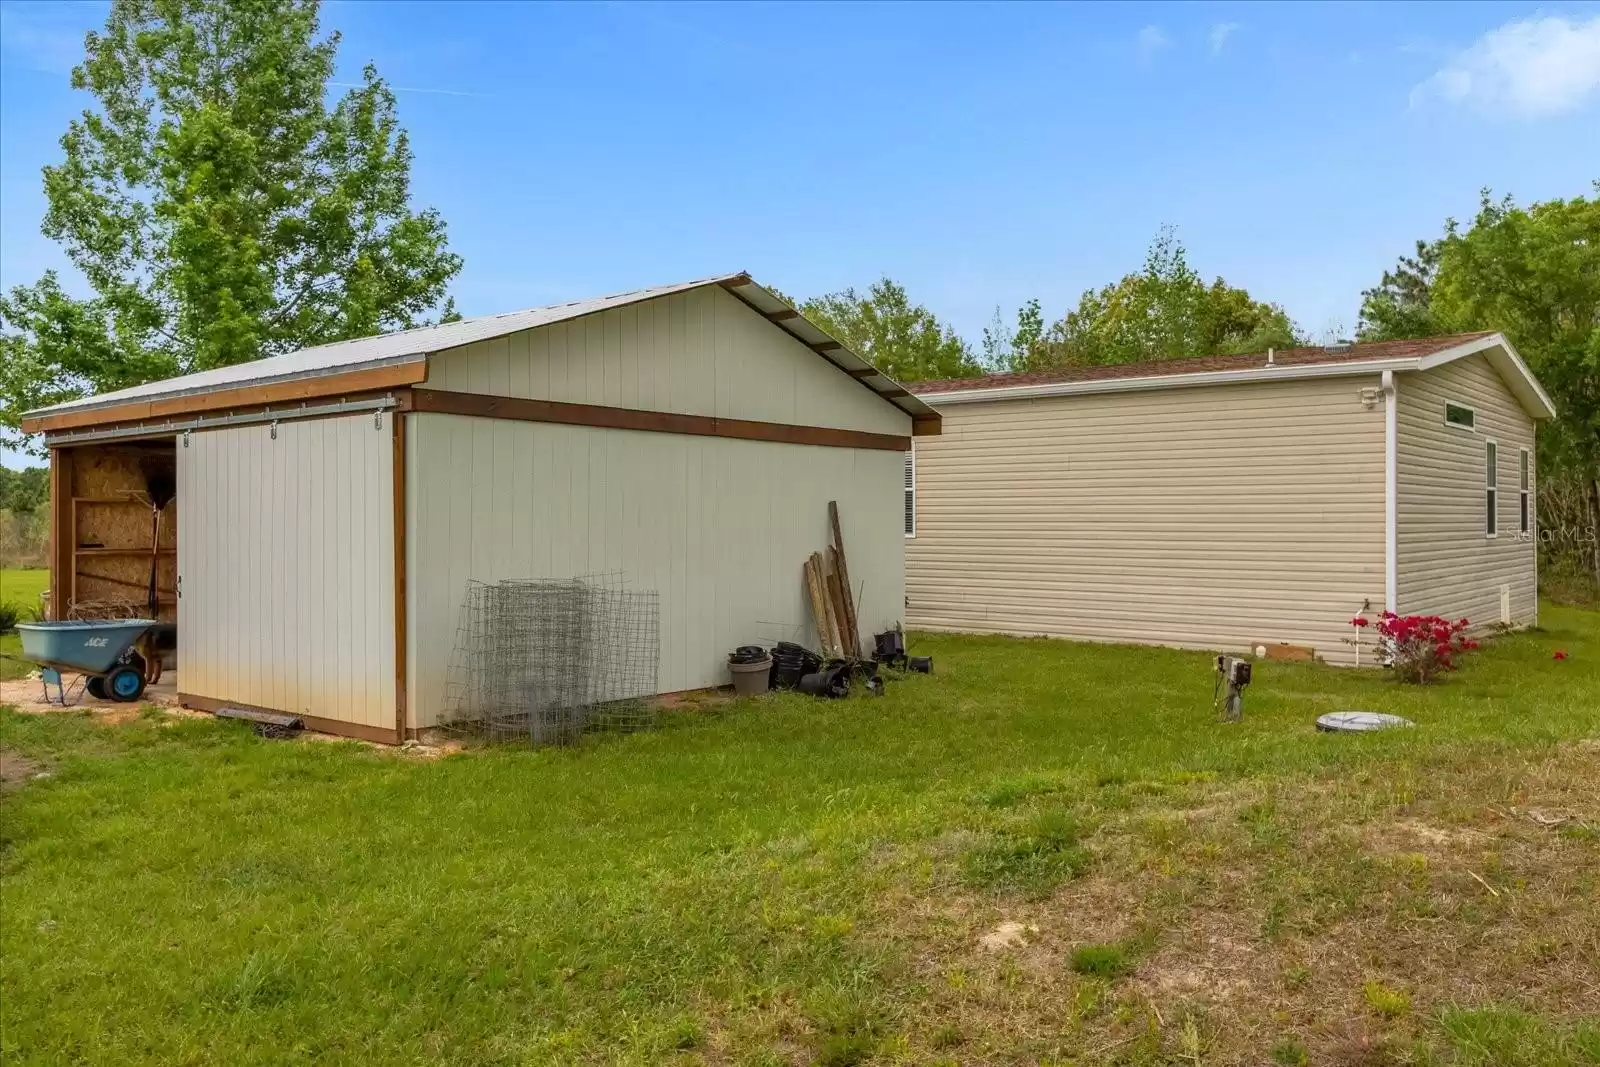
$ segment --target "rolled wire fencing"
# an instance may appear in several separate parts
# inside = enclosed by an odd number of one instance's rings
[[[572,744],[588,730],[638,730],[655,725],[660,653],[659,593],[628,589],[620,573],[560,579],[511,579],[490,583],[469,581],[462,605],[446,690],[446,720],[439,729],[451,736],[494,743],[524,743],[535,746]]]

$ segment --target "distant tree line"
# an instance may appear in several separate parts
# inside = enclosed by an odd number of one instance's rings
[[[41,566],[45,564],[48,538],[49,471],[41,466],[14,471],[0,466],[0,567]]]

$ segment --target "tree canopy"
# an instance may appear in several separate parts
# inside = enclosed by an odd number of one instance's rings
[[[1032,348],[1023,354],[1016,369],[1112,364],[1253,351],[1302,343],[1295,325],[1281,306],[1254,300],[1246,290],[1228,285],[1220,276],[1208,285],[1188,264],[1186,251],[1170,228],[1164,228],[1150,245],[1143,268],[1097,290],[1084,291],[1074,309],[1052,325]]]
[[[43,171],[47,208],[42,232],[58,241],[93,295],[76,298],[54,271],[0,298],[0,426],[15,430],[22,412],[48,403],[325,343],[421,324],[453,313],[445,292],[462,261],[446,249],[445,223],[434,210],[414,210],[410,203],[411,148],[397,120],[394,95],[372,67],[330,107],[327,97],[340,35],[320,33],[316,0],[115,0],[104,29],[86,36],[84,61],[72,72],[72,85],[95,98],[60,139],[65,158]]]
[[[1504,332],[1553,398],[1559,417],[1540,429],[1541,515],[1560,515],[1562,488],[1578,489],[1589,501],[1589,526],[1600,525],[1600,182],[1595,183],[1596,195],[1517,206],[1510,197],[1497,200],[1484,190],[1478,213],[1467,227],[1446,219],[1442,237],[1417,243],[1415,255],[1402,258],[1363,298],[1360,331],[1362,339],[1402,338],[1491,329]],[[1600,549],[1596,551],[1591,565],[1600,584]]]
[[[864,295],[853,288],[805,300],[799,309],[812,321],[838,338],[887,375],[901,382],[977,376],[983,371],[966,342],[954,330],[940,322],[929,309],[911,302],[904,287],[886,277],[872,284]]]
[[[984,329],[982,361],[986,370],[992,372],[1006,372],[1024,369],[1044,336],[1044,324],[1040,301],[1035,298],[1027,301],[1017,310],[1015,327],[1007,327],[997,305],[990,326]]]

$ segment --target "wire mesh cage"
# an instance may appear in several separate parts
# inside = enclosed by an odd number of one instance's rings
[[[515,579],[489,583],[469,581],[462,606],[446,693],[447,721],[439,728],[453,736],[496,743],[525,743],[535,746],[572,744],[587,730],[638,730],[654,725],[660,651],[658,593],[627,589],[621,575],[611,574],[560,579]]]

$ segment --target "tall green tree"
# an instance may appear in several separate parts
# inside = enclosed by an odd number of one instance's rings
[[[800,310],[816,324],[836,336],[887,375],[902,382],[976,376],[984,372],[967,343],[926,308],[911,302],[904,287],[884,276],[863,294],[852,288],[810,299],[800,305]]]
[[[1254,351],[1302,343],[1295,325],[1281,306],[1256,300],[1247,291],[1231,286],[1219,277],[1207,284],[1188,263],[1186,251],[1170,228],[1164,228],[1150,245],[1143,268],[1099,289],[1083,292],[1077,306],[1049,328],[1023,361],[1027,368],[1113,364]]]
[[[1040,300],[1031,298],[1017,310],[1015,327],[1007,327],[998,305],[989,326],[984,329],[981,362],[988,372],[1007,372],[1025,369],[1045,334]]]
[[[72,85],[95,98],[60,139],[65,158],[44,170],[45,234],[58,241],[93,295],[76,298],[53,272],[0,298],[0,426],[15,430],[23,410],[181,373],[234,364],[303,347],[419,325],[452,312],[445,290],[462,261],[447,250],[445,225],[437,212],[410,206],[411,148],[397,120],[394,96],[373,67],[331,106],[327,98],[340,35],[320,33],[316,0],[116,0],[103,30],[86,35],[84,61],[72,72]]]
[[[1600,591],[1600,548],[1592,538],[1600,523],[1600,183],[1595,182],[1593,198],[1559,199],[1519,208],[1510,196],[1497,200],[1485,189],[1476,215],[1467,227],[1446,219],[1443,237],[1418,243],[1416,256],[1404,257],[1374,288],[1364,292],[1360,332],[1362,339],[1389,339],[1490,329],[1504,332],[1549,392],[1559,412],[1556,420],[1540,428],[1540,512],[1548,520],[1569,516],[1569,524],[1588,529],[1571,539],[1571,558],[1587,552],[1585,563]],[[1588,516],[1575,515],[1574,501],[1582,501]]]

